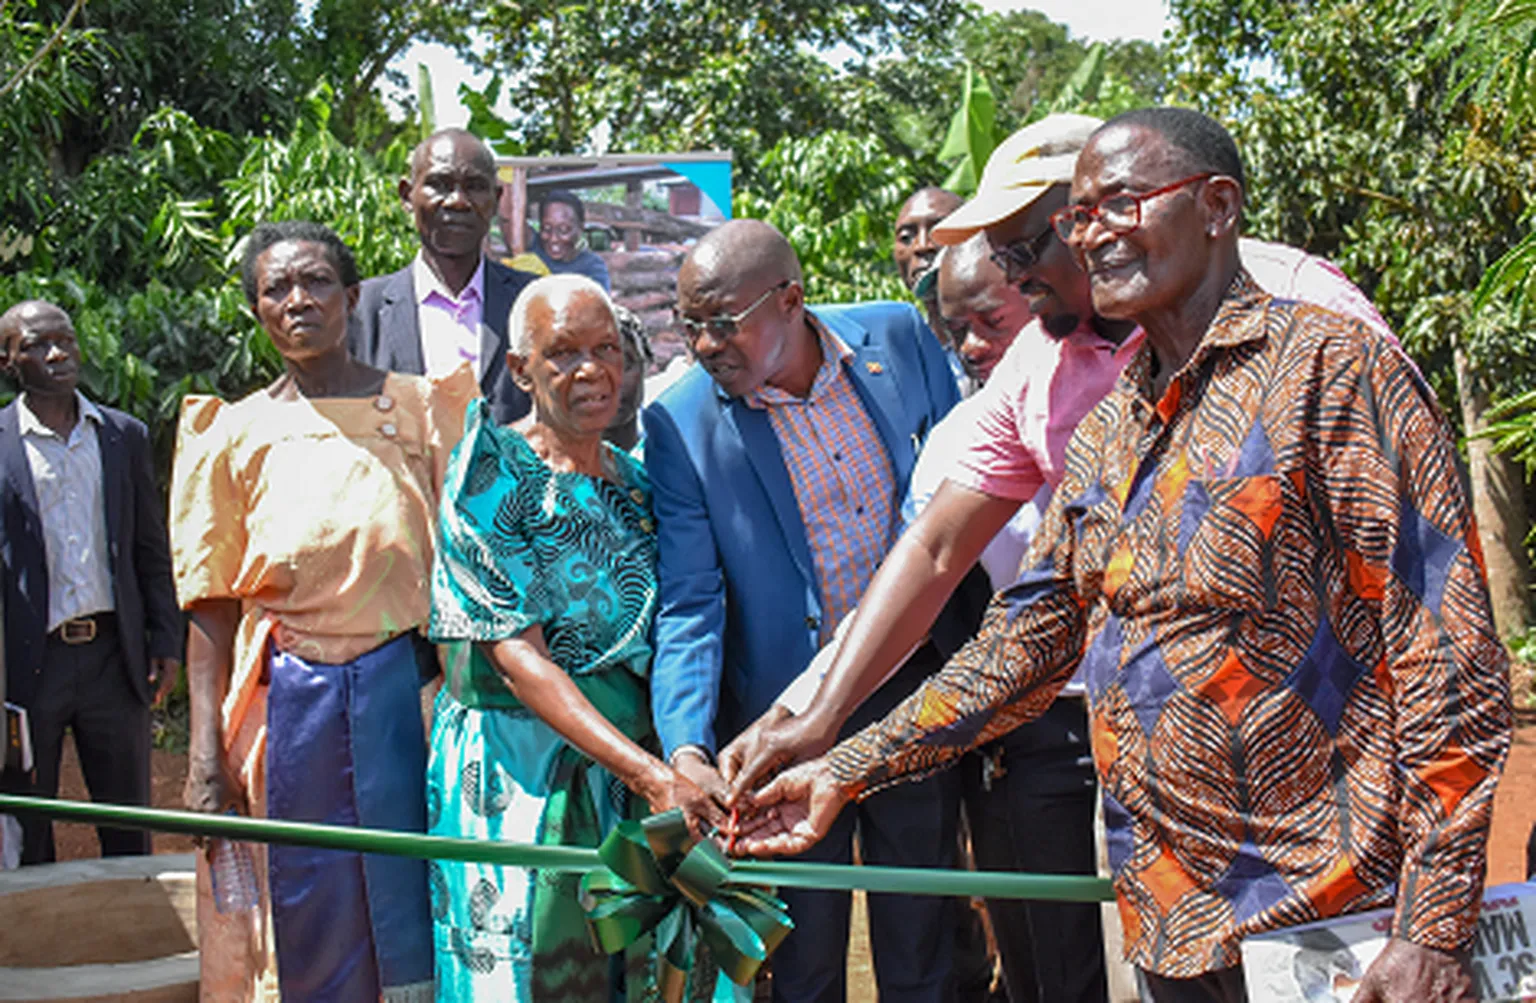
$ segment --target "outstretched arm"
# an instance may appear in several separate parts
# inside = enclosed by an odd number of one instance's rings
[[[1081,661],[1090,597],[1077,593],[1072,573],[1073,541],[1061,505],[1052,504],[1042,528],[1056,543],[1033,568],[993,600],[980,631],[942,670],[884,718],[836,746],[827,754],[791,768],[759,791],[742,795],[750,810],[737,849],[751,855],[784,855],[804,852],[823,837],[842,804],[898,782],[921,777],[946,767],[959,755],[1041,714]]]
[[[521,703],[538,716],[577,749],[620,779],[629,789],[646,800],[654,813],[677,807],[683,808],[696,835],[705,827],[724,827],[725,815],[703,791],[627,737],[594,706],[566,672],[550,659],[541,627],[532,626],[513,639],[481,643],[480,648]]]
[[[900,538],[880,566],[850,620],[837,655],[805,714],[784,718],[759,732],[753,749],[738,755],[731,797],[736,800],[774,770],[816,756],[828,748],[847,719],[926,636],[946,601],[988,544],[1018,509],[1020,503],[945,482],[919,517]]]
[[[657,521],[659,603],[655,623],[655,653],[651,675],[652,710],[656,728],[669,763],[718,802],[724,802],[727,788],[711,758],[715,750],[714,723],[718,706],[723,667],[725,619],[725,579],[706,506],[703,487],[672,418],[662,407],[651,407],[643,415],[647,436],[647,468],[651,479],[653,506]]]

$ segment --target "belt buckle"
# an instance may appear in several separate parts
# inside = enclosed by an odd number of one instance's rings
[[[74,645],[86,644],[94,641],[97,635],[97,624],[93,617],[82,617],[64,621],[60,627],[60,637],[65,644]]]

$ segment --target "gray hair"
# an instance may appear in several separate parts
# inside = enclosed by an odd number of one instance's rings
[[[510,352],[522,357],[530,356],[533,344],[533,333],[528,316],[533,303],[543,301],[554,310],[582,292],[596,297],[603,305],[618,330],[619,323],[612,300],[599,284],[589,277],[574,273],[542,276],[526,286],[513,305],[508,324]]]

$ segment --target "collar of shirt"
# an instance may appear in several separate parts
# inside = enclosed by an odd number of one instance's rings
[[[1105,351],[1121,357],[1130,357],[1138,351],[1145,338],[1145,330],[1138,325],[1119,344],[1104,337],[1094,330],[1090,321],[1084,320],[1078,328],[1062,340],[1064,344],[1081,351]],[[1042,331],[1043,336],[1049,339],[1050,335]]]
[[[1129,363],[1120,378],[1127,392],[1168,412],[1162,416],[1167,420],[1183,392],[1175,393],[1175,386],[1183,383],[1196,372],[1209,355],[1266,337],[1265,310],[1255,309],[1271,298],[1253,280],[1247,271],[1240,266],[1197,348],[1168,386],[1163,397],[1170,403],[1152,402],[1153,370],[1153,351],[1144,337],[1144,331],[1138,327],[1132,337],[1142,336],[1136,356]]]
[[[57,439],[63,438],[41,421],[30,408],[25,395],[17,397],[18,413],[18,430],[21,435],[31,435]],[[99,426],[104,422],[104,418],[98,407],[77,389],[76,396],[80,417],[89,419]],[[81,424],[77,421],[75,428],[70,435],[71,442],[78,433]]]
[[[854,352],[835,334],[825,327],[814,315],[807,311],[805,315],[806,321],[818,337],[823,357],[808,395],[803,399],[781,389],[766,384],[754,391],[743,396],[744,403],[753,408],[761,409],[773,406],[800,405],[813,401],[825,393],[828,387],[842,375],[842,365],[853,358]]]
[[[470,280],[457,296],[450,292],[426,261],[419,250],[413,261],[413,281],[418,303],[439,302],[459,313],[472,304],[484,304],[485,261],[483,256]]]

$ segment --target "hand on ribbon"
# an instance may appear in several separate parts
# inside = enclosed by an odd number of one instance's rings
[[[850,799],[850,791],[837,781],[826,758],[817,758],[786,770],[761,789],[743,795],[747,814],[741,817],[733,847],[743,856],[786,856],[804,853],[826,836],[843,805]]]
[[[700,940],[707,945],[721,971],[737,985],[749,985],[763,963],[793,927],[784,904],[764,889],[730,880],[731,864],[715,844],[707,840],[692,841],[682,810],[674,810],[636,822],[622,822],[604,841],[597,853],[608,869],[586,873],[581,882],[582,904],[597,943],[607,954],[623,950],[649,932],[655,932],[659,989],[669,1003],[681,1000]]]
[[[838,724],[821,720],[813,713],[795,715],[776,705],[766,712],[725,748],[720,757],[722,775],[731,786],[724,802],[730,807],[751,803],[749,792],[768,783],[778,772],[820,756],[835,743]]]

